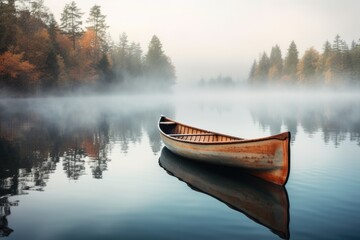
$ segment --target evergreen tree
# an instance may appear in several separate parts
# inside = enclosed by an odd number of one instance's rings
[[[53,14],[50,14],[49,16],[49,20],[48,31],[50,40],[52,44],[53,49],[55,50],[56,54],[58,54],[59,49],[59,45],[57,41],[57,36],[60,30],[59,29],[58,23],[56,21]]]
[[[256,60],[255,59],[251,67],[249,75],[249,82],[251,83],[255,83],[256,76],[257,64]]]
[[[270,67],[270,60],[266,53],[265,52],[261,55],[263,56],[260,58],[258,67],[256,75],[257,78],[260,83],[264,83],[267,82],[268,78],[268,74]]]
[[[57,82],[60,71],[60,69],[57,60],[57,54],[56,54],[54,49],[52,49],[48,54],[45,64],[45,76],[42,83],[42,87],[45,89],[50,89],[56,87]]]
[[[295,80],[296,76],[296,72],[298,63],[299,62],[298,53],[297,47],[294,41],[292,41],[289,47],[284,63],[284,74],[286,74],[291,80]]]
[[[103,85],[102,84],[102,88],[106,88],[110,84],[112,83],[114,77],[109,60],[107,54],[104,53],[98,64],[98,68],[101,72],[101,78],[100,80]]]
[[[283,61],[281,51],[278,45],[274,45],[276,46],[272,48],[270,55],[270,61],[269,78],[271,80],[279,80],[282,74],[283,68]]]
[[[335,37],[333,44],[333,48],[334,52],[336,52],[340,53],[342,48],[342,44],[343,42],[340,36],[340,35],[337,34]]]
[[[320,55],[313,47],[309,49],[305,52],[305,53],[298,65],[298,70],[297,75],[298,73],[298,78],[301,84],[307,84],[307,85],[316,83],[317,76],[316,75],[318,67],[320,56]]]
[[[132,42],[130,45],[128,55],[128,68],[127,70],[130,76],[134,77],[138,77],[141,76],[142,72],[142,50],[139,43]]]
[[[342,72],[341,76],[343,80],[341,81],[346,84],[350,82],[350,80],[353,70],[353,66],[351,54],[348,46],[346,42],[344,40],[342,43],[342,51],[341,49],[342,55],[341,72]]]
[[[331,45],[329,41],[326,41],[323,46],[323,52],[320,57],[318,69],[319,76],[321,80],[325,79],[327,71],[329,70],[328,66],[328,62],[330,59],[333,51]]]
[[[354,40],[350,51],[353,68],[352,75],[353,83],[356,85],[360,86],[360,39],[358,43],[357,44]]]
[[[15,42],[16,36],[16,15],[15,0],[8,0],[7,3],[4,1],[0,1],[0,54],[8,50],[8,47]]]
[[[97,62],[97,58],[99,54],[99,49],[101,44],[105,41],[106,37],[106,29],[109,27],[105,24],[105,20],[106,16],[101,13],[101,9],[99,5],[94,5],[90,10],[90,14],[88,19],[87,22],[89,24],[88,29],[94,30],[95,36],[94,42],[95,46],[95,52],[98,53],[94,56],[96,57],[95,61]]]
[[[113,58],[114,66],[117,77],[117,79],[122,80],[126,77],[127,73],[128,65],[128,53],[129,49],[128,40],[127,34],[125,32],[121,34],[119,38],[119,42],[115,48],[115,50],[113,54]]]
[[[50,19],[49,10],[44,4],[44,0],[31,0],[30,2],[29,0],[30,8],[29,10],[32,16],[43,21],[44,23],[48,23]]]
[[[332,53],[326,64],[326,69],[327,69],[325,77],[325,82],[327,85],[331,85],[338,84],[340,80],[341,76],[343,72],[343,68],[342,64],[343,60],[343,55],[342,51],[343,47],[343,42],[340,36],[336,35],[334,39],[332,49]]]
[[[70,4],[66,4],[61,15],[61,23],[60,27],[63,31],[63,32],[69,36],[72,41],[73,48],[74,50],[76,45],[76,41],[83,33],[82,27],[82,23],[81,19],[83,14],[77,6],[75,2],[73,0]]]
[[[162,45],[158,37],[154,35],[151,40],[149,44],[148,51],[145,57],[145,69],[146,77],[150,80],[155,80],[154,85],[167,88],[175,83],[175,69],[170,60],[168,56],[165,55],[163,50]]]

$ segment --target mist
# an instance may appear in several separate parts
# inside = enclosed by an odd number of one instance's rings
[[[163,40],[164,47],[177,68],[178,78],[181,82],[213,77],[219,74],[228,75],[235,79],[246,79],[253,60],[258,58],[258,55],[264,51],[269,51],[273,45],[278,44],[284,53],[292,40],[299,44],[299,51],[302,55],[308,47],[313,46],[321,52],[324,41],[333,39],[336,34],[340,34],[348,43],[359,38],[357,32],[353,30],[359,21],[356,10],[359,6],[358,1],[348,0],[342,2],[334,1],[315,1],[287,2],[275,0],[277,1],[199,1],[195,3],[191,1],[154,1],[150,4],[146,1],[108,1],[100,3],[110,26],[109,31],[115,41],[122,32],[126,32],[130,38],[139,43],[145,49],[153,33]],[[45,3],[54,13],[58,20],[65,3],[47,0]],[[86,13],[96,2],[79,0],[77,5]]]

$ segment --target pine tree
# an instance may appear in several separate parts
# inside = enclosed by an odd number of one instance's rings
[[[120,68],[124,71],[126,71],[127,67],[127,60],[129,48],[128,41],[128,37],[126,33],[125,32],[121,34],[119,43],[118,45],[118,49],[117,53],[118,57],[118,64]]]
[[[101,9],[99,5],[94,5],[90,10],[90,14],[88,19],[87,21],[88,25],[88,29],[94,31],[95,35],[94,44],[95,42],[95,53],[96,51],[95,58],[96,63],[100,52],[99,49],[105,40],[106,38],[106,29],[109,27],[105,24],[105,20],[106,16],[101,13]]]
[[[353,70],[353,66],[351,54],[348,46],[346,42],[344,40],[342,43],[341,55],[342,54],[341,68],[341,72],[342,82],[346,84],[350,82],[350,80]]]
[[[343,47],[344,42],[343,41],[339,35],[336,35],[333,42],[332,49],[332,53],[330,57],[326,63],[326,69],[327,69],[325,77],[325,82],[327,85],[331,85],[338,84],[341,82],[343,71],[343,51],[344,45]]]
[[[16,15],[15,0],[10,0],[6,3],[3,1],[0,2],[0,54],[8,50],[8,47],[15,42],[16,36]]]
[[[317,72],[320,56],[320,55],[313,47],[309,49],[305,52],[305,53],[298,65],[298,70],[297,75],[298,73],[298,78],[301,84],[305,84],[307,85],[311,84],[315,84],[317,79]]]
[[[257,62],[255,59],[252,65],[250,70],[249,77],[248,79],[251,84],[254,84],[256,79],[256,70],[258,66],[257,67]]]
[[[73,49],[75,49],[76,45],[76,40],[83,34],[82,23],[81,19],[83,14],[77,6],[75,2],[73,0],[70,4],[66,4],[61,15],[61,23],[60,27],[63,31],[63,32],[69,36],[72,41]]]
[[[103,83],[102,87],[105,88],[109,86],[110,83],[111,85],[114,76],[113,75],[113,71],[112,73],[111,67],[107,54],[104,53],[98,64],[98,68],[100,71],[102,76],[101,79],[101,83]]]
[[[50,14],[49,17],[48,31],[50,40],[54,49],[57,54],[59,50],[59,45],[57,41],[57,36],[60,30],[58,24],[55,19],[53,14]]]
[[[339,53],[341,52],[342,44],[343,40],[342,42],[340,35],[337,34],[335,37],[333,44],[333,48],[334,52],[339,52]]]
[[[29,1],[30,5],[30,9],[29,9],[32,16],[43,21],[44,23],[48,23],[50,19],[49,11],[50,11],[44,4],[44,0],[33,0]]]
[[[328,62],[333,52],[331,45],[329,41],[326,41],[323,46],[323,51],[320,57],[318,69],[319,78],[323,81],[325,79],[327,71],[329,70],[328,67]]]
[[[42,81],[43,88],[47,89],[51,88],[56,87],[57,82],[59,74],[60,74],[60,69],[57,61],[57,57],[56,53],[54,49],[52,49],[48,54],[45,64],[45,77]]]
[[[270,60],[265,51],[262,55],[262,56],[259,61],[258,67],[256,75],[257,75],[257,78],[260,83],[264,83],[267,82],[268,78],[268,74],[270,67]]]
[[[293,82],[296,78],[296,74],[298,62],[299,62],[297,46],[293,40],[290,45],[288,50],[287,55],[284,62],[284,74],[286,74]]]
[[[282,74],[283,68],[283,61],[281,51],[278,45],[274,45],[276,46],[272,48],[270,55],[270,61],[269,78],[271,80],[279,80]]]
[[[128,65],[128,53],[129,49],[128,40],[127,34],[125,32],[120,35],[118,44],[116,45],[114,50],[112,54],[112,58],[113,58],[115,72],[118,80],[122,80],[126,77],[127,73]]]
[[[138,77],[141,76],[142,72],[142,50],[139,43],[132,42],[130,45],[129,49],[128,62],[128,68],[127,70],[130,76],[134,77]]]
[[[357,44],[354,40],[350,51],[353,68],[352,75],[353,83],[356,85],[360,86],[360,39]]]
[[[43,80],[42,84],[44,88],[53,88],[58,86],[58,81],[60,74],[61,70],[58,61],[58,56],[60,47],[57,41],[57,36],[59,32],[59,28],[53,14],[49,14],[49,21],[47,30],[49,34],[49,38],[51,46],[45,64],[45,77]]]
[[[165,55],[163,50],[162,45],[158,37],[154,35],[151,40],[149,44],[148,51],[145,57],[145,69],[146,77],[150,80],[154,80],[155,85],[158,86],[167,88],[175,83],[175,69],[171,62],[170,58]]]

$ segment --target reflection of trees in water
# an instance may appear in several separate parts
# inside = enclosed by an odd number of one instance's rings
[[[110,160],[107,155],[108,155],[110,143],[110,126],[107,119],[104,118],[99,124],[98,131],[93,134],[92,142],[87,143],[88,147],[84,149],[86,149],[89,157],[90,162],[90,166],[92,173],[93,177],[97,179],[101,179],[103,175],[103,172],[107,170],[107,164]]]
[[[126,115],[122,117],[117,119],[114,123],[113,129],[114,133],[114,139],[119,142],[120,142],[122,152],[127,153],[129,148],[129,144],[131,143],[135,143],[140,142],[142,135],[142,131],[141,122],[139,122],[139,117],[141,117],[141,113],[135,113],[131,115]]]
[[[123,152],[127,153],[130,143],[139,143],[145,130],[149,138],[151,147],[154,153],[160,152],[161,140],[158,134],[156,123],[160,115],[169,113],[166,107],[124,111],[114,114],[111,109],[103,109],[92,114],[88,119],[73,112],[74,107],[70,112],[59,112],[49,111],[54,118],[50,117],[46,111],[38,112],[28,106],[17,106],[12,110],[4,105],[0,105],[0,154],[4,163],[5,169],[26,169],[26,181],[33,181],[40,191],[46,184],[46,180],[51,172],[55,170],[57,162],[62,158],[64,171],[70,179],[78,179],[85,171],[85,160],[89,159],[90,168],[95,178],[102,178],[102,172],[107,170],[108,156],[111,145],[114,141],[120,143]],[[18,174],[15,170],[11,175],[15,176]]]
[[[63,168],[66,174],[69,179],[77,180],[81,176],[85,174],[85,152],[81,149],[76,147],[73,149],[68,149],[68,151],[64,153],[63,164]]]
[[[113,142],[120,142],[123,152],[127,152],[130,143],[137,143],[141,141],[143,132],[146,132],[149,137],[151,147],[154,153],[160,152],[161,143],[156,124],[160,114],[170,114],[167,107],[152,107],[148,109],[138,109],[122,111],[118,109],[106,108],[111,105],[98,106],[91,109],[81,108],[73,104],[68,103],[58,106],[43,106],[21,101],[9,104],[0,100],[0,228],[0,236],[11,233],[6,217],[10,214],[10,207],[18,203],[1,203],[8,200],[8,196],[26,194],[31,190],[43,191],[52,173],[56,170],[57,165],[61,160],[63,169],[69,179],[78,180],[86,171],[85,163],[88,163],[94,178],[101,179],[104,171],[108,171],[108,162],[112,159],[108,158]]]
[[[14,102],[10,106],[6,103],[0,103],[0,160],[3,167],[0,171],[1,180],[11,176],[20,180],[18,189],[33,189],[42,190],[50,174],[55,171],[57,163],[62,160],[64,170],[69,178],[78,179],[85,171],[85,160],[89,160],[90,168],[95,178],[102,178],[102,172],[107,170],[108,156],[113,142],[120,142],[123,152],[127,152],[130,143],[139,143],[145,130],[149,138],[151,148],[155,154],[160,151],[161,142],[156,125],[158,119],[161,114],[171,114],[166,106],[119,111],[111,108],[107,110],[106,105],[89,110],[89,116],[84,115],[84,109],[79,109],[80,115],[75,111],[77,108],[68,103],[54,107],[41,105],[37,108],[27,102]],[[10,194],[19,194],[18,190]],[[2,186],[2,190],[7,189]],[[66,111],[63,109],[71,109]]]
[[[292,133],[292,140],[294,141],[298,130],[298,126],[301,126],[305,132],[311,135],[318,132],[322,132],[324,142],[326,143],[333,142],[337,146],[349,137],[350,141],[356,141],[360,146],[360,112],[357,110],[360,109],[360,102],[348,101],[337,101],[329,100],[329,101],[305,102],[299,102],[293,101],[274,106],[265,104],[253,106],[251,109],[251,114],[254,120],[258,122],[263,128],[269,128],[272,135],[280,132],[280,128],[283,126]]]
[[[114,134],[113,139],[121,143],[121,148],[122,152],[127,153],[130,143],[139,143],[141,140],[144,132],[148,135],[151,149],[155,154],[160,152],[162,144],[157,127],[157,122],[161,114],[174,115],[167,107],[160,107],[158,108],[154,108],[133,113],[130,115],[126,115],[119,118],[114,121],[113,130]]]
[[[277,134],[282,131],[281,127],[284,126],[287,130],[291,132],[292,141],[295,141],[296,136],[298,129],[298,123],[297,119],[298,109],[295,107],[291,107],[285,104],[281,105],[281,107],[272,105],[262,104],[256,104],[250,107],[250,111],[253,119],[264,129],[269,128],[271,135]]]
[[[10,235],[13,231],[12,229],[8,227],[8,223],[7,216],[9,216],[11,213],[11,206],[17,206],[18,203],[16,201],[14,202],[10,202],[8,199],[8,197],[4,197],[0,196],[0,237],[6,237]]]
[[[150,144],[150,146],[154,154],[155,154],[159,153],[162,147],[162,143],[157,126],[157,123],[160,117],[160,115],[173,116],[174,114],[171,109],[162,109],[162,111],[161,112],[147,111],[143,113],[143,120],[144,118],[143,124],[142,124],[148,136]]]

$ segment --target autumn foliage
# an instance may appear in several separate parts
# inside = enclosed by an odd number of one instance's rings
[[[130,85],[137,80],[141,85],[145,85],[144,77],[161,79],[160,84],[167,86],[174,82],[175,72],[170,60],[163,52],[161,42],[157,37],[157,44],[149,44],[149,53],[143,57],[140,45],[133,42],[129,45],[125,34],[119,44],[113,44],[112,40],[108,38],[106,31],[108,27],[105,22],[105,16],[101,12],[101,7],[97,5],[91,7],[86,28],[82,26],[82,12],[76,5],[74,1],[65,5],[61,18],[61,24],[57,23],[54,17],[44,5],[42,0],[34,0],[28,5],[19,6],[13,1],[0,1],[0,92],[4,89],[18,92],[31,93],[63,92],[76,90],[81,87],[92,91],[113,89],[112,85],[120,86],[126,82]],[[157,72],[156,68],[161,69],[160,75],[149,74]],[[155,83],[150,81],[146,85],[152,85]]]
[[[61,90],[66,91],[80,86],[89,85],[96,85],[102,70],[96,67],[102,54],[108,55],[102,51],[101,47],[103,43],[101,38],[90,28],[86,31],[82,32],[80,24],[77,27],[79,31],[76,35],[69,35],[59,27],[54,18],[47,10],[42,1],[34,1],[38,4],[32,6],[27,9],[23,7],[19,8],[15,5],[14,1],[0,2],[0,29],[4,30],[0,39],[1,44],[0,53],[0,88],[12,89],[14,91],[31,92],[35,90],[45,91],[52,90]],[[77,5],[73,2],[71,6]]]
[[[283,60],[280,49],[277,45],[271,49],[270,59],[265,52],[260,56],[258,61],[255,60],[251,68],[249,76],[249,81],[251,85],[274,86],[286,85],[289,86],[307,86],[330,87],[334,88],[347,86],[349,87],[356,86],[360,86],[360,41],[357,42],[353,41],[350,48],[337,34],[332,44],[326,40],[322,52],[318,52],[313,46],[305,51],[304,55],[300,58],[295,42],[292,41]]]
[[[27,61],[23,61],[22,58],[23,58],[23,54],[14,54],[8,51],[0,55],[0,76],[2,77],[9,76],[12,78],[16,78],[21,75],[29,75],[27,76],[33,75],[34,70],[35,66],[31,64]],[[36,80],[36,78],[31,78],[32,80]]]

